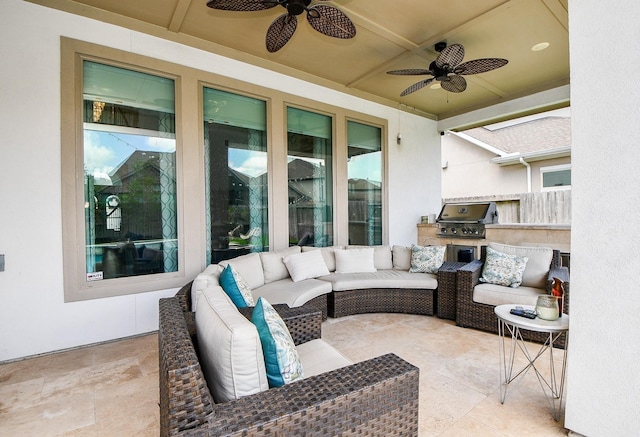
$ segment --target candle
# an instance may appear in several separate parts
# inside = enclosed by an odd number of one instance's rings
[[[540,319],[549,320],[555,320],[559,318],[559,312],[557,306],[553,307],[545,307],[539,306],[537,307],[536,308],[537,314]]]

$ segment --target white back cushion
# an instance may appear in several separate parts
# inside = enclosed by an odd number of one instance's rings
[[[338,249],[343,249],[343,246],[318,247],[308,246],[302,246],[302,252],[306,252],[316,250],[320,251],[325,261],[325,263],[330,272],[336,271],[336,264],[335,255],[334,251]]]
[[[264,275],[264,283],[266,284],[278,280],[284,279],[290,276],[286,266],[283,261],[283,258],[290,255],[296,254],[301,252],[301,248],[298,246],[293,246],[286,249],[270,252],[261,252],[260,254]]]
[[[228,263],[244,278],[251,289],[257,288],[265,284],[265,279],[261,259],[258,253],[251,253],[232,259],[223,261],[219,263],[224,268]]]
[[[268,389],[268,385],[262,348],[256,327],[240,313],[221,287],[213,285],[205,289],[198,300],[196,314],[196,327],[199,349],[200,363],[210,391],[216,403],[224,402]]]
[[[219,285],[219,278],[223,268],[217,264],[208,265],[203,272],[197,275],[192,284],[191,293],[192,311],[196,311],[198,301],[203,291],[210,285]]]
[[[346,247],[349,249],[359,249],[374,248],[374,265],[376,269],[381,269],[381,270],[393,268],[392,255],[391,247],[387,245],[367,246],[355,245],[351,245]]]
[[[393,263],[393,268],[401,270],[409,270],[411,266],[411,262],[412,252],[411,247],[402,246],[394,245],[392,249]]]
[[[540,288],[545,289],[547,280],[549,269],[553,255],[553,249],[545,247],[536,247],[516,246],[490,242],[488,246],[497,251],[521,257],[527,257],[528,259],[523,275],[521,286]]]
[[[373,272],[377,271],[375,267],[374,258],[374,248],[368,248],[366,249],[360,249],[338,250],[335,251],[336,261],[336,273],[354,273]]]

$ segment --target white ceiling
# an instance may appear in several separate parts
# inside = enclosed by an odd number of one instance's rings
[[[569,84],[568,0],[335,0],[322,3],[337,7],[350,17],[358,30],[354,39],[344,40],[327,37],[315,31],[301,14],[296,32],[287,45],[277,53],[269,53],[265,47],[265,34],[271,22],[285,11],[280,6],[259,12],[237,12],[216,10],[206,7],[206,0],[30,0],[36,3],[87,16],[192,45],[204,49],[387,104],[428,114],[442,119]],[[433,45],[440,41],[462,44],[467,52],[463,61],[479,58],[494,57],[509,59],[509,63],[504,67],[482,74],[467,76],[468,89],[458,94],[428,87],[401,98],[400,93],[410,85],[429,76],[394,76],[386,74],[388,70],[411,68],[427,68],[437,55]],[[551,44],[546,50],[535,52],[530,48],[541,41]]]

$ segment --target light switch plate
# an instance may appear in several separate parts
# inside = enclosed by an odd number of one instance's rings
[[[4,254],[0,254],[0,272],[3,272],[5,269],[5,256]]]

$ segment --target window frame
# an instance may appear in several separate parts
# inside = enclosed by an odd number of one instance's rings
[[[331,116],[333,120],[332,126],[333,192],[333,245],[344,245],[348,244],[348,227],[347,120],[382,127],[383,175],[383,244],[388,244],[388,141],[388,119],[289,93],[280,90],[207,71],[89,42],[64,37],[60,37],[60,145],[61,217],[63,264],[64,301],[69,302],[160,291],[172,295],[189,280],[204,270],[206,266],[205,200],[203,102],[203,86],[263,100],[267,103],[267,155],[270,252],[288,247],[288,219],[281,211],[288,211],[287,174],[287,124],[286,111],[289,106]],[[176,145],[176,186],[179,256],[179,270],[174,272],[125,277],[87,283],[85,269],[84,193],[83,184],[77,185],[77,175],[83,173],[82,70],[82,59],[98,62],[170,78],[175,81]]]
[[[185,280],[185,255],[182,249],[185,245],[183,234],[183,215],[182,144],[180,98],[182,80],[179,66],[130,53],[69,39],[62,37],[61,45],[61,150],[63,266],[64,296],[66,302],[118,296],[181,286]],[[83,61],[89,61],[164,77],[174,81],[176,108],[176,198],[178,237],[178,270],[174,272],[158,273],[92,281],[87,281],[84,204],[84,132],[83,109]]]
[[[571,190],[571,185],[567,185],[548,187],[544,187],[544,174],[551,173],[568,170],[571,171],[571,164],[562,164],[558,165],[540,167],[540,187],[542,192],[550,191],[567,190]]]

